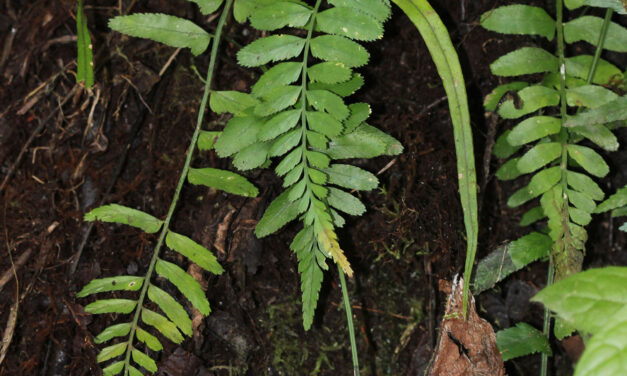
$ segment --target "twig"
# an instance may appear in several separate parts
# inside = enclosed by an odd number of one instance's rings
[[[14,264],[11,252],[11,247],[9,243],[8,230],[6,224],[6,218],[7,202],[5,201],[3,217],[6,247],[7,251],[12,267],[12,272],[15,279],[15,302],[11,307],[5,330],[2,337],[2,346],[0,349],[0,364],[2,364],[6,356],[14,334],[19,308],[20,299],[19,288],[19,281],[15,264]]]
[[[29,248],[19,256],[19,257],[12,266],[11,270],[6,270],[0,279],[0,291],[2,291],[4,287],[15,275],[16,270],[18,269],[26,263],[32,254],[32,250],[33,249]]]
[[[15,161],[8,170],[7,174],[0,185],[0,192],[2,192],[15,171],[20,164],[24,155],[31,144],[34,140],[44,128],[47,123],[61,108],[73,95],[79,86],[74,86],[66,96],[62,100],[46,117],[37,127],[31,134],[29,138],[26,142],[22,148]]]

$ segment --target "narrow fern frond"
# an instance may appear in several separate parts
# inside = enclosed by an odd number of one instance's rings
[[[267,165],[272,157],[278,157],[274,172],[283,177],[283,191],[274,199],[254,230],[259,238],[274,233],[291,221],[300,218],[304,226],[289,246],[298,257],[303,301],[303,324],[307,330],[311,326],[324,271],[328,268],[326,259],[331,258],[347,275],[352,276],[353,271],[344,252],[339,244],[336,229],[344,224],[344,220],[335,208],[351,215],[361,215],[366,209],[358,198],[338,188],[370,190],[377,186],[378,180],[370,173],[356,167],[333,163],[333,160],[399,154],[402,149],[398,141],[365,123],[370,113],[370,107],[363,103],[347,104],[344,99],[363,86],[363,77],[352,70],[367,63],[370,55],[358,42],[382,38],[383,23],[390,15],[389,3],[381,0],[367,0],[353,1],[331,0],[328,8],[321,8],[322,0],[317,0],[313,8],[300,2],[267,3],[259,0],[250,17],[252,26],[262,30],[275,30],[288,25],[306,29],[297,36],[288,34],[271,35],[256,40],[238,51],[239,64],[250,68],[275,62],[253,86],[250,94],[241,93],[231,107],[234,117],[227,123],[222,136],[216,143],[216,151],[222,156],[233,156],[233,164],[241,170]],[[219,100],[211,101],[213,111],[226,109]],[[225,94],[217,92],[212,94],[219,98]]]
[[[530,174],[531,178],[527,186],[516,191],[508,200],[508,206],[516,207],[540,196],[540,207],[532,208],[523,218],[520,224],[527,225],[547,217],[548,233],[553,243],[551,254],[551,267],[555,267],[555,280],[558,281],[581,270],[587,235],[586,228],[597,209],[597,202],[603,199],[604,193],[590,176],[601,178],[609,174],[609,166],[594,148],[577,144],[585,138],[605,150],[614,151],[618,149],[618,141],[609,123],[627,118],[624,109],[625,96],[617,93],[616,79],[622,80],[623,74],[619,68],[599,58],[602,48],[626,53],[627,29],[610,21],[611,10],[604,20],[597,17],[583,16],[563,23],[562,5],[561,0],[557,2],[555,25],[557,46],[555,54],[538,47],[524,47],[497,59],[491,66],[492,73],[499,76],[512,77],[535,73],[546,74],[541,81],[529,86],[520,82],[502,85],[486,98],[485,105],[489,111],[497,111],[504,119],[523,119],[500,137],[494,154],[501,158],[510,158],[497,172],[497,177],[507,180]],[[543,10],[532,5],[502,6],[482,16],[482,25],[490,30],[507,34],[543,35],[549,40],[553,38],[549,27],[553,19]],[[565,44],[584,41],[598,47],[596,55],[565,56]],[[573,329],[559,320],[554,328],[558,339],[568,335]],[[515,92],[515,98],[501,101],[501,96],[510,91]],[[573,0],[565,2],[569,8],[578,7]],[[589,109],[573,116],[568,115],[582,109]],[[516,154],[525,145],[525,154]],[[531,16],[523,19],[519,11]]]
[[[199,112],[197,123],[177,186],[165,220],[161,220],[141,211],[116,204],[107,205],[93,210],[85,215],[85,220],[125,224],[139,228],[148,233],[160,232],[148,269],[143,277],[127,276],[112,277],[93,280],[78,293],[78,297],[117,291],[139,292],[139,296],[134,299],[99,299],[87,305],[84,311],[95,314],[103,313],[134,314],[130,322],[109,326],[94,339],[98,343],[119,341],[102,349],[97,358],[98,362],[106,362],[124,355],[124,360],[115,361],[103,368],[104,375],[142,375],[141,369],[151,373],[157,372],[157,364],[150,354],[163,349],[163,345],[153,333],[159,333],[172,342],[177,344],[193,334],[192,321],[186,309],[171,295],[156,285],[152,278],[158,276],[176,287],[195,309],[205,316],[211,311],[209,302],[199,282],[179,266],[164,259],[160,253],[163,244],[209,272],[220,275],[224,270],[210,251],[190,238],[169,229],[182,188],[185,181],[252,198],[258,194],[257,188],[240,175],[231,172],[208,168],[190,168],[191,162],[196,147],[207,150],[213,147],[221,134],[214,132],[201,132],[201,127],[210,89],[220,35],[233,0],[227,0],[216,29],[216,40],[212,47],[204,94]],[[177,47],[189,47],[193,54],[199,54],[207,48],[210,37],[205,31],[191,22],[170,16],[154,14],[140,14],[114,18],[110,23],[111,27],[130,35],[145,37]],[[240,111],[234,104],[242,100],[240,93],[232,92],[213,98],[215,107],[231,111]],[[204,12],[217,9],[223,0],[195,0]],[[146,297],[157,306],[158,311],[149,310],[145,305]],[[257,100],[253,98],[249,104],[257,104]],[[147,352],[140,350],[141,343]]]

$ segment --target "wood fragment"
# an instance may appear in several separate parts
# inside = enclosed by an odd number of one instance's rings
[[[453,282],[444,317],[441,323],[438,342],[431,366],[428,373],[429,376],[471,376],[480,375],[505,376],[504,364],[496,344],[496,337],[492,327],[489,323],[478,316],[475,305],[474,296],[469,299],[468,315],[465,321],[462,314],[463,286],[463,279],[456,277]]]

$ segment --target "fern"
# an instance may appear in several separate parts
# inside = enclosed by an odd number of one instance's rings
[[[529,256],[522,258],[511,251],[515,248],[506,249],[501,260],[510,260],[499,279],[541,257],[549,256],[555,280],[561,280],[580,271],[587,238],[585,227],[590,223],[592,214],[597,212],[597,202],[604,198],[604,193],[593,178],[605,177],[609,172],[609,167],[595,148],[579,144],[585,139],[599,148],[608,151],[617,151],[619,144],[612,131],[614,122],[627,118],[624,109],[625,96],[617,94],[624,78],[621,70],[609,62],[599,58],[603,48],[617,52],[626,52],[627,29],[610,21],[612,10],[607,11],[605,20],[588,15],[564,22],[562,0],[556,0],[556,20],[541,8],[520,4],[499,7],[484,14],[481,21],[483,27],[499,33],[533,35],[551,40],[556,39],[557,48],[555,53],[533,46],[520,48],[501,57],[491,64],[492,74],[504,77],[515,77],[531,74],[543,74],[542,80],[532,84],[521,81],[510,82],[494,89],[484,102],[487,111],[495,111],[505,119],[521,119],[516,126],[502,134],[496,142],[494,152],[497,157],[510,159],[495,173],[500,180],[511,180],[526,175],[531,175],[529,183],[515,192],[508,200],[509,207],[517,207],[539,197],[540,205],[531,209],[523,217],[521,223],[526,226],[546,218],[548,235],[536,232],[526,236],[535,241],[523,243],[530,245]],[[565,44],[584,41],[597,46],[595,55],[565,56]],[[567,321],[557,320],[554,333],[560,339],[570,334],[574,329]],[[565,5],[570,8],[587,5],[608,7],[610,2],[566,0]],[[487,287],[484,278],[489,272],[492,255],[478,266],[483,271],[478,278],[481,290]],[[513,91],[515,98],[503,100],[505,94]],[[550,326],[545,321],[545,335]],[[550,272],[548,284],[553,283]]]
[[[223,270],[216,258],[210,251],[190,238],[169,229],[182,187],[186,179],[193,184],[198,184],[245,196],[257,196],[258,190],[242,176],[226,171],[209,168],[190,168],[192,157],[197,144],[200,149],[211,149],[219,133],[200,131],[206,106],[222,28],[234,0],[227,0],[219,20],[211,53],[205,88],[197,123],[177,187],[165,220],[161,220],[144,212],[116,204],[96,208],[85,215],[85,220],[118,223],[136,227],[147,233],[160,233],[147,272],[142,276],[118,276],[93,280],[78,293],[78,298],[95,294],[122,291],[140,294],[135,299],[123,298],[99,299],[87,305],[84,311],[95,314],[117,313],[125,315],[133,313],[130,321],[109,326],[95,338],[95,343],[117,342],[103,348],[97,358],[98,362],[114,361],[102,369],[105,375],[121,374],[135,376],[142,374],[140,368],[151,373],[158,371],[151,352],[163,350],[162,342],[152,333],[156,332],[175,343],[182,343],[184,336],[192,336],[192,322],[185,308],[171,295],[151,280],[155,274],[174,285],[200,314],[207,315],[211,312],[210,305],[200,284],[179,266],[167,261],[159,255],[163,242],[171,249],[210,273],[221,274]],[[153,39],[172,46],[190,48],[195,56],[206,50],[212,37],[200,27],[186,20],[162,14],[137,14],[113,18],[110,22],[110,28],[130,35]],[[222,1],[196,0],[203,12],[214,11],[221,5]],[[146,298],[152,302],[159,312],[146,308]]]
[[[248,13],[252,26],[263,31],[274,31],[287,26],[303,29],[298,35],[276,34],[258,39],[240,50],[237,55],[240,65],[251,68],[275,62],[253,86],[250,94],[234,92],[214,92],[209,102],[214,112],[228,112],[234,115],[215,144],[216,152],[223,157],[232,156],[235,167],[244,170],[270,165],[270,158],[277,157],[275,172],[283,178],[283,191],[270,205],[256,227],[256,236],[263,237],[275,232],[291,221],[300,218],[303,226],[289,246],[297,255],[301,277],[304,328],[310,329],[324,272],[328,267],[326,261],[329,257],[342,268],[342,272],[352,277],[353,271],[344,252],[339,244],[336,229],[345,223],[340,212],[359,216],[366,210],[362,202],[346,190],[372,190],[379,184],[376,176],[355,166],[334,162],[338,159],[364,158],[401,153],[402,148],[396,140],[366,123],[371,108],[365,103],[346,104],[345,98],[363,86],[363,77],[352,70],[367,63],[370,55],[357,41],[372,41],[382,37],[383,23],[390,15],[390,7],[387,1],[375,0],[348,1],[330,0],[328,9],[322,10],[322,0],[316,1],[313,7],[301,1],[261,1],[255,1]]]

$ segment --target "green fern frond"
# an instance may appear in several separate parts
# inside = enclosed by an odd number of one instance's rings
[[[128,322],[110,325],[95,338],[95,343],[117,342],[104,347],[98,355],[97,362],[104,363],[124,355],[124,359],[114,361],[103,369],[104,375],[142,375],[142,370],[151,374],[157,371],[157,365],[151,354],[164,348],[155,334],[159,333],[172,342],[177,344],[193,334],[192,321],[185,307],[173,296],[156,285],[153,277],[160,276],[160,283],[168,283],[176,287],[195,309],[205,316],[211,312],[210,304],[199,282],[179,266],[164,259],[159,253],[163,244],[212,274],[221,274],[224,270],[210,251],[187,236],[171,231],[169,227],[183,185],[186,179],[192,184],[202,185],[251,198],[258,194],[258,189],[243,177],[232,172],[209,168],[190,168],[192,156],[196,146],[202,150],[209,150],[219,144],[216,139],[235,139],[230,133],[200,131],[205,107],[207,103],[212,74],[217,56],[217,44],[213,44],[207,80],[197,124],[176,190],[166,218],[162,220],[144,212],[116,204],[96,208],[85,215],[85,221],[99,221],[130,225],[149,233],[160,233],[147,271],[144,276],[123,276],[95,279],[83,288],[76,296],[80,297],[116,291],[127,291],[132,298],[99,299],[87,305],[84,311],[95,314],[117,313],[125,315],[133,313],[133,318]],[[162,14],[138,14],[111,19],[110,26],[114,29],[129,35],[152,39],[176,47],[188,47],[196,55],[205,51],[212,36],[190,21]],[[219,112],[240,112],[259,103],[259,99],[237,92],[219,92],[212,96],[212,106]],[[221,6],[223,0],[194,0],[205,14]],[[216,35],[218,40],[233,0],[227,0],[218,24]],[[150,310],[145,305],[146,297],[157,306],[157,310]],[[228,153],[239,151],[247,144],[233,147]]]
[[[519,81],[503,85],[495,89],[485,100],[486,110],[498,112],[504,119],[518,119],[531,114],[498,138],[494,152],[499,158],[510,158],[496,173],[498,178],[508,180],[531,174],[529,184],[515,192],[508,200],[508,205],[514,208],[540,196],[540,206],[530,210],[523,217],[521,224],[527,225],[546,218],[549,235],[553,243],[550,255],[556,280],[561,280],[581,269],[587,234],[585,228],[591,220],[591,215],[598,211],[597,202],[603,199],[604,193],[590,176],[602,178],[609,173],[609,166],[594,148],[577,144],[585,138],[605,150],[614,151],[618,149],[618,141],[609,124],[627,118],[624,108],[626,95],[618,95],[615,83],[622,81],[623,74],[619,68],[598,57],[602,48],[626,53],[627,29],[609,20],[609,13],[605,20],[591,16],[575,18],[561,25],[561,3],[558,2],[557,22],[542,9],[534,6],[516,5],[499,7],[483,15],[481,22],[486,29],[506,34],[541,35],[552,41],[556,29],[558,46],[556,54],[539,47],[523,47],[497,59],[490,67],[493,74],[505,77],[512,77],[540,73],[545,75],[537,84],[529,84]],[[564,43],[572,43],[583,40],[597,47],[597,55],[564,56]],[[559,321],[556,325],[556,334],[559,338],[569,334],[572,328]],[[589,1],[570,0],[565,3],[570,8],[575,8]],[[514,98],[503,100],[507,92],[515,92]],[[599,6],[599,2],[591,1],[589,5]],[[525,153],[518,153],[524,147]]]
[[[347,104],[344,99],[363,86],[363,77],[352,70],[367,63],[370,55],[357,41],[372,41],[382,37],[383,23],[390,15],[389,3],[381,0],[329,1],[329,7],[322,10],[320,0],[313,7],[297,2],[268,3],[259,0],[250,14],[251,25],[261,30],[274,30],[288,26],[305,29],[306,35],[279,34],[260,38],[238,51],[238,60],[241,65],[251,67],[274,63],[253,86],[250,94],[240,94],[230,111],[234,116],[227,124],[215,147],[220,156],[233,156],[233,164],[241,170],[267,165],[271,158],[277,158],[275,172],[283,178],[283,191],[272,202],[257,225],[255,232],[259,238],[273,233],[299,217],[304,226],[289,247],[297,254],[303,298],[303,323],[306,330],[311,326],[326,263],[329,257],[350,277],[353,272],[347,258],[339,244],[336,229],[345,223],[336,209],[350,215],[361,215],[366,209],[358,198],[340,189],[372,190],[379,183],[374,175],[356,167],[332,163],[336,159],[363,158],[398,154],[403,150],[398,141],[365,123],[370,114],[370,107],[364,103]],[[217,111],[226,109],[219,100],[212,100],[212,110]],[[217,98],[223,97],[224,93],[214,92]]]

